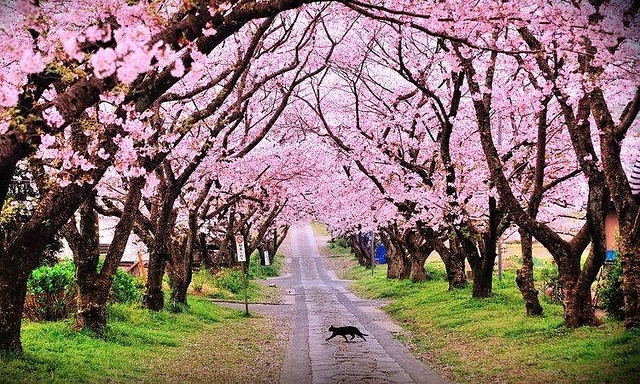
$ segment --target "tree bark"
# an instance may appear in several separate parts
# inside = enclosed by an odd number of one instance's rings
[[[0,258],[0,292],[3,292],[0,296],[0,352],[22,354],[22,347],[20,338],[20,334],[22,315],[27,289],[27,281],[32,268],[29,266],[22,265],[20,260],[4,256]]]
[[[405,245],[398,236],[397,229],[394,225],[389,226],[389,227],[381,229],[381,238],[387,250],[386,259],[387,257],[387,279],[406,279],[410,277],[411,268],[411,264],[407,256]]]
[[[525,308],[528,316],[541,316],[543,312],[543,308],[540,304],[538,296],[538,292],[535,288],[533,274],[532,236],[523,229],[519,229],[521,241],[522,265],[521,269],[517,269],[516,283],[522,295],[525,302]]]

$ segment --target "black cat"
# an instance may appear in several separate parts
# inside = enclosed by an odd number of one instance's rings
[[[333,334],[325,340],[329,340],[338,335],[343,336],[348,343],[349,340],[346,335],[351,335],[351,341],[357,336],[361,338],[366,341],[364,337],[369,335],[367,334],[363,334],[358,328],[354,326],[350,326],[338,327],[330,326],[329,330]]]

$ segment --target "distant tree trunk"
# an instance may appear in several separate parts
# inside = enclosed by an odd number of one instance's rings
[[[362,234],[359,232],[350,236],[350,243],[352,252],[354,253],[358,261],[359,265],[367,267],[371,267],[371,260],[370,247],[366,246],[362,239]]]
[[[419,224],[418,227],[424,239],[431,244],[440,257],[444,264],[449,284],[449,290],[465,288],[468,283],[465,271],[465,254],[460,244],[460,240],[455,236],[449,239],[449,247],[446,246],[442,240],[431,227]]]
[[[481,257],[474,255],[474,257],[469,259],[473,274],[472,298],[486,298],[491,296],[492,292],[493,271],[496,257],[496,244],[490,241],[485,240],[485,244],[480,251],[481,253]],[[471,263],[472,258],[475,262]]]
[[[541,316],[543,312],[543,308],[540,304],[538,296],[538,292],[535,288],[533,273],[532,237],[529,233],[522,229],[519,230],[521,240],[522,268],[517,270],[516,283],[524,299],[526,312],[528,316]]]
[[[433,247],[426,241],[422,237],[418,230],[410,229],[406,231],[404,238],[409,254],[409,258],[411,261],[411,277],[413,282],[419,282],[429,280],[430,278],[424,266],[427,259],[433,250]]]
[[[171,294],[170,299],[172,304],[187,306],[187,296],[188,288],[191,282],[192,276],[192,268],[193,252],[190,251],[190,245],[187,244],[189,240],[184,241],[176,241],[171,247],[170,254],[170,258],[167,264],[166,270],[168,275],[171,289]]]
[[[0,255],[0,290],[2,293],[0,296],[0,351],[12,353],[22,353],[22,347],[20,339],[20,335],[22,315],[27,289],[27,283],[32,267],[23,265],[20,258],[9,257],[6,255]]]
[[[387,228],[383,228],[380,233],[382,240],[386,247],[387,251],[386,255],[387,263],[387,279],[406,279],[410,277],[411,268],[411,264],[406,252],[405,244],[402,242],[397,233],[397,229],[394,225]]]
[[[444,263],[448,281],[449,283],[449,290],[465,288],[468,284],[468,283],[465,271],[465,255],[461,252],[452,252],[448,250],[439,249],[438,251]]]

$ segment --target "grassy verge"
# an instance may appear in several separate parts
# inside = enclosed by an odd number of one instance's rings
[[[619,322],[608,321],[601,327],[585,327],[578,329],[568,329],[563,326],[561,305],[543,301],[544,317],[532,318],[526,316],[521,296],[516,286],[514,272],[506,270],[502,281],[494,280],[493,297],[481,300],[471,299],[471,288],[449,292],[440,262],[428,262],[427,267],[437,279],[427,282],[414,284],[409,281],[386,280],[386,267],[378,265],[372,278],[370,269],[354,267],[346,277],[358,280],[352,286],[360,295],[370,298],[383,298],[392,300],[384,309],[408,331],[404,341],[411,344],[415,353],[451,381],[463,383],[482,382],[526,382],[557,383],[594,382],[630,383],[640,381],[640,330],[626,332]]]
[[[71,331],[71,321],[40,323],[24,323],[22,339],[25,350],[24,356],[18,359],[5,357],[0,359],[0,383],[40,383],[85,382],[89,383],[172,382],[256,382],[256,378],[265,377],[277,380],[283,358],[282,354],[274,352],[283,348],[265,318],[245,318],[241,312],[216,306],[204,298],[191,297],[189,309],[185,312],[176,314],[165,311],[158,313],[140,309],[130,305],[112,305],[109,309],[108,328],[103,338],[98,338],[85,333]]]
[[[244,285],[244,275],[240,269],[235,269],[223,268],[213,275],[208,271],[203,269],[194,274],[190,288],[190,292],[196,295],[208,297],[215,300],[234,301],[244,301],[245,294]],[[271,261],[271,265],[267,266],[260,265],[260,260],[256,252],[250,259],[250,263],[248,273],[247,295],[248,301],[254,303],[259,302],[278,303],[280,299],[277,289],[267,286],[265,279],[272,277],[278,276],[283,264],[283,256],[279,254]]]

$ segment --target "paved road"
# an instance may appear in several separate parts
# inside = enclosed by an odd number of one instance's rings
[[[391,332],[398,329],[373,302],[359,299],[344,287],[344,283],[328,273],[320,256],[311,227],[293,228],[291,233],[292,273],[288,280],[281,280],[280,285],[289,291],[289,300],[293,302],[293,319],[288,349],[281,377],[281,383],[445,383],[445,380],[414,358],[406,348],[394,338]],[[331,326],[355,325],[367,335],[366,342],[358,338],[349,343],[339,336],[328,341],[324,341],[331,333],[327,329]]]

